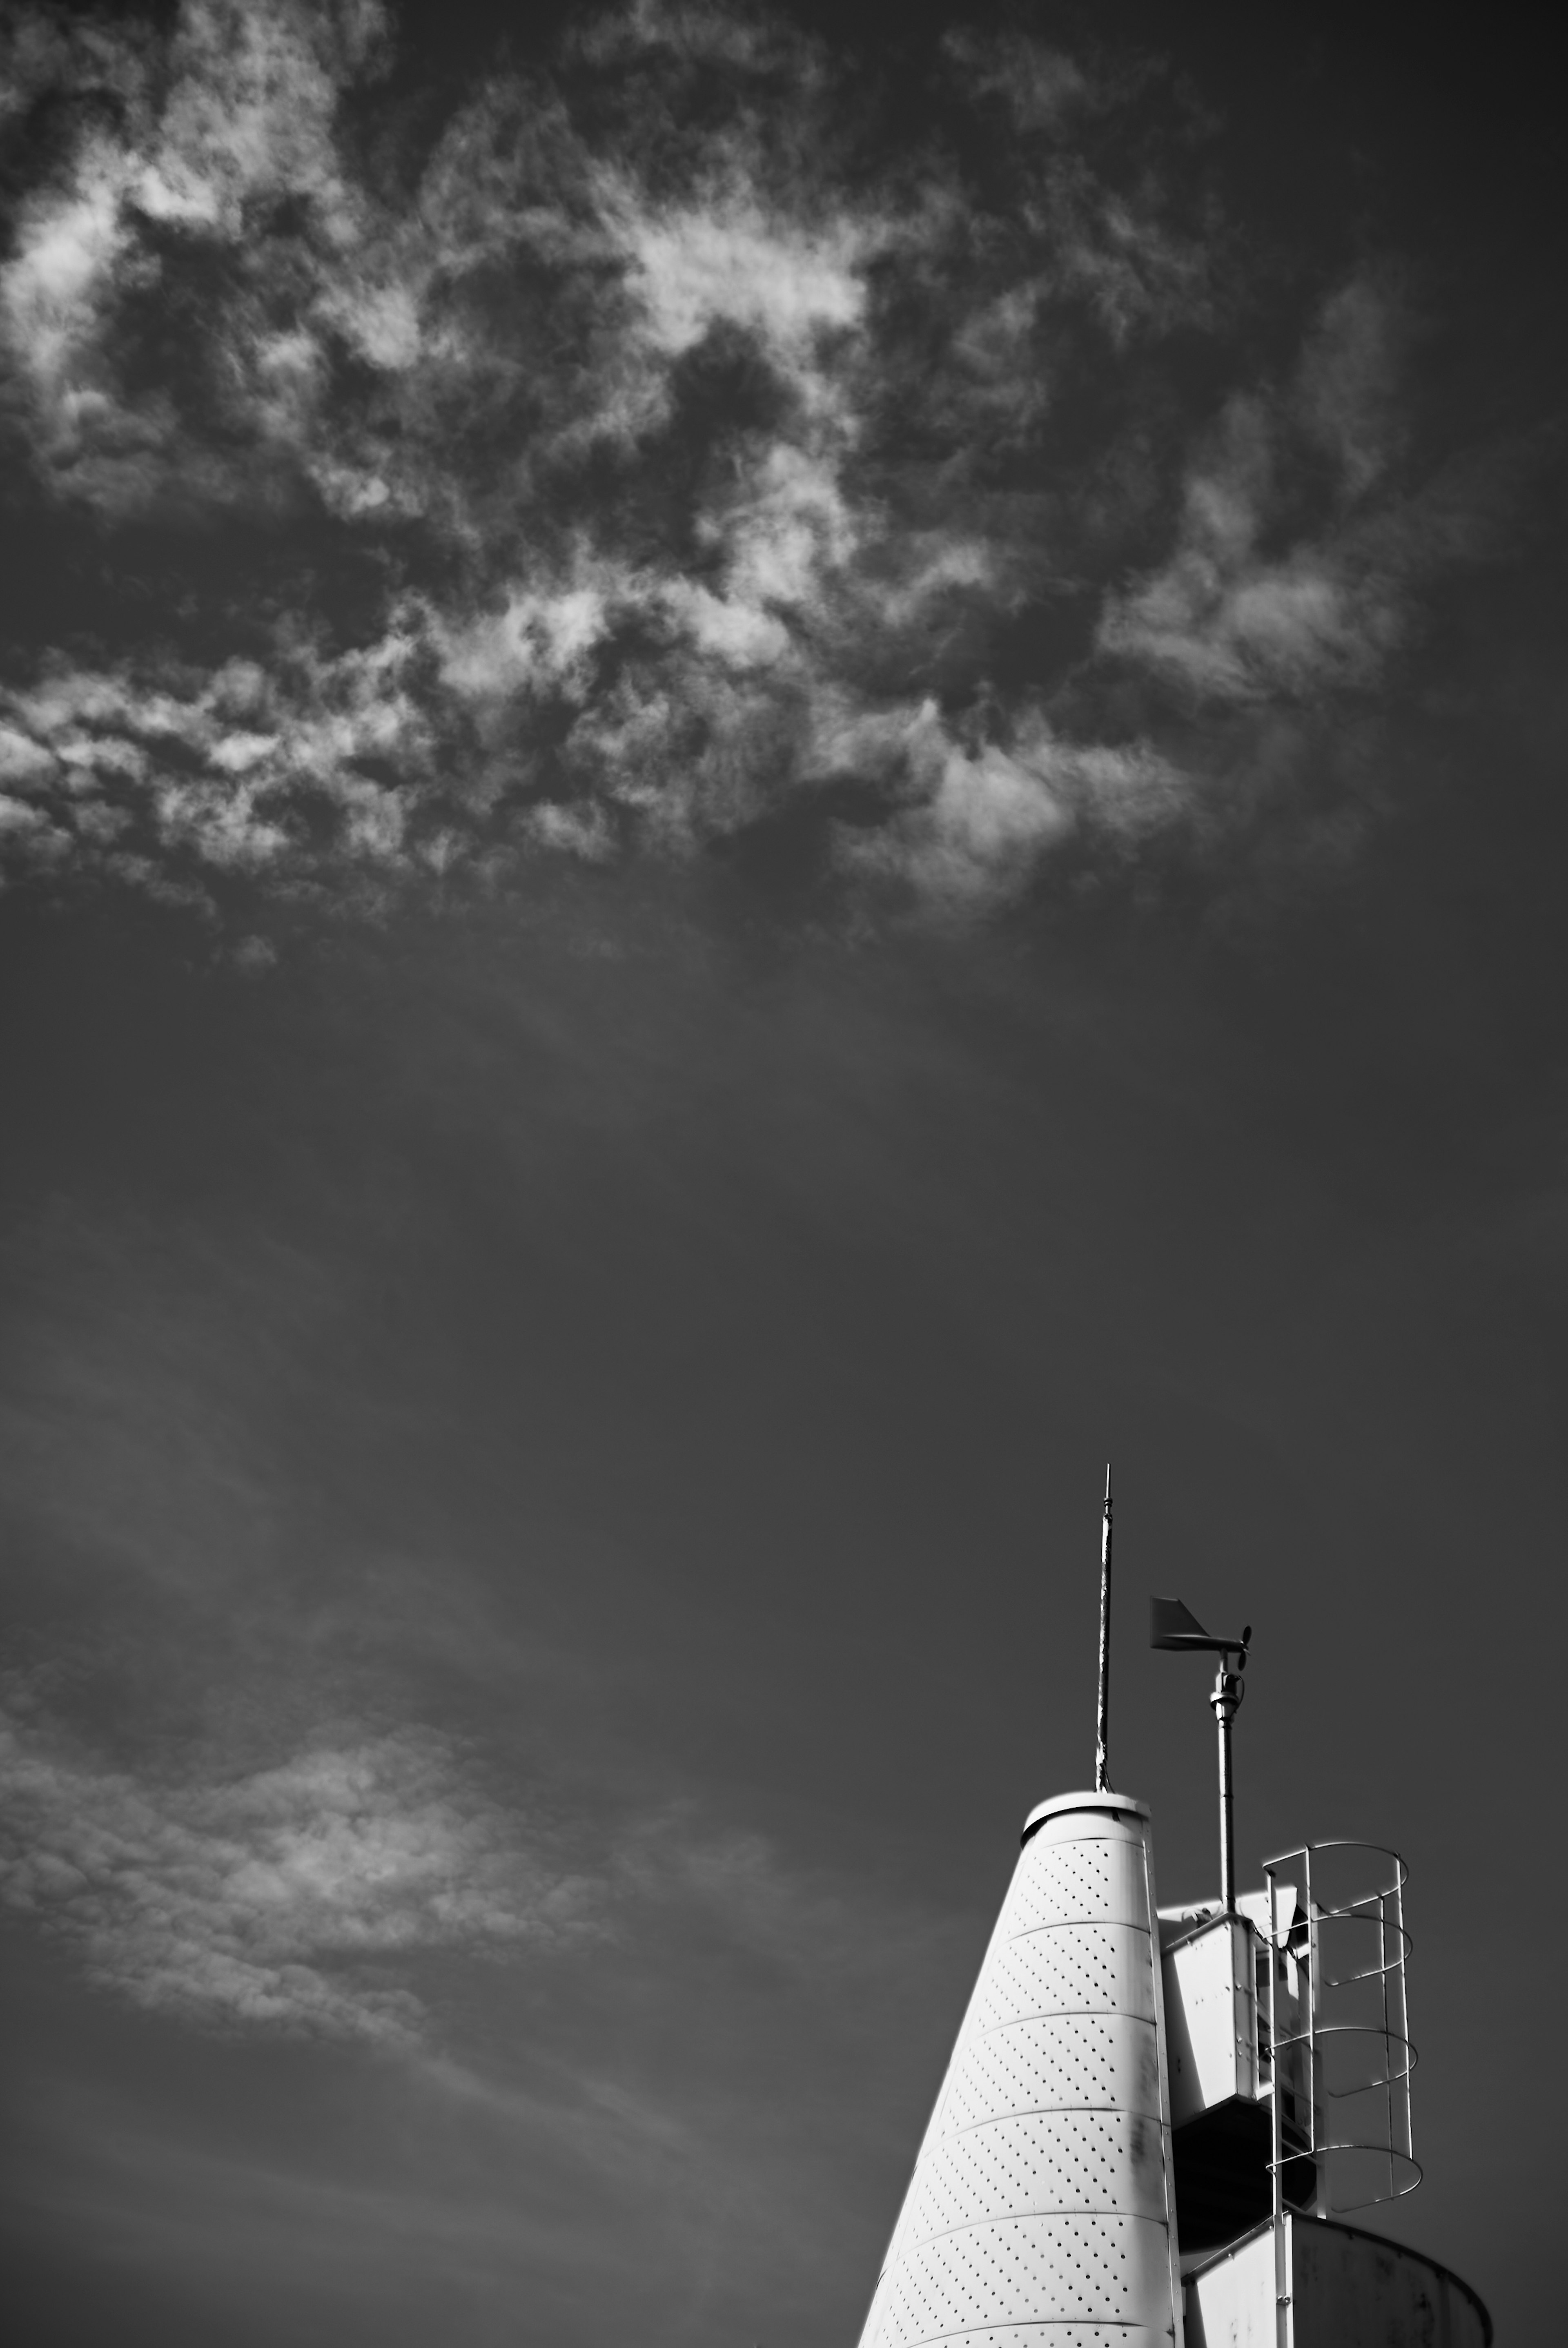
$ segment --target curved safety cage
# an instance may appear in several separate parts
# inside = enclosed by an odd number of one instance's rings
[[[1265,2007],[1269,2043],[1276,2217],[1281,2219],[1286,2198],[1301,2204],[1295,2181],[1307,2170],[1316,2213],[1326,2217],[1404,2196],[1421,2181],[1411,2137],[1410,2077],[1417,2056],[1407,2028],[1406,1967],[1410,1942],[1402,1914],[1408,1870],[1398,1853],[1363,1841],[1342,1839],[1306,1844],[1266,1861],[1267,1993]]]

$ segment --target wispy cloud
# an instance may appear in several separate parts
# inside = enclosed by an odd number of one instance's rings
[[[77,1952],[91,1977],[143,2005],[206,2024],[258,2025],[408,2045],[420,2037],[424,2009],[415,1990],[375,1968],[439,1948],[488,1949],[522,1940],[559,1942],[591,1929],[588,1886],[546,1868],[505,1814],[465,1786],[452,1754],[434,1733],[405,1730],[356,1744],[318,1744],[278,1766],[210,1783],[168,1781],[103,1766],[21,1715],[0,1720],[0,1890],[9,1905],[31,1912]]]
[[[728,2175],[723,2140],[743,2133],[753,2171],[784,2153],[757,2116],[804,2060],[819,2087],[793,2086],[798,2127],[844,2065],[869,2077],[898,2073],[898,2013],[944,2013],[970,1955],[976,1921],[919,1909],[873,1884],[794,1866],[771,1840],[679,1805],[593,1835],[595,1859],[574,1867],[562,1861],[569,1833],[558,1820],[548,1832],[480,1789],[472,1756],[426,1726],[310,1741],[272,1766],[231,1771],[188,1753],[113,1766],[70,1735],[26,1685],[14,1685],[0,1718],[0,1900],[55,1941],[96,1990],[202,2033],[336,2042],[398,2058],[432,2089],[532,2142],[547,2162],[591,2171],[614,2190],[658,2191],[709,2231],[713,2207],[728,2203],[746,2231],[773,2237],[780,2219],[756,2179]],[[452,1959],[488,1960],[483,2046],[466,2051]],[[609,2018],[630,2001],[644,2007],[655,1982],[665,2020],[623,2046]],[[865,2128],[881,2142],[873,2098]],[[507,1996],[504,1973],[532,1984]],[[518,2034],[496,2037],[507,2013]]]
[[[27,15],[9,34],[12,111],[23,122],[66,97],[77,109],[24,188],[0,299],[21,500],[62,533],[92,517],[103,623],[15,648],[0,691],[0,850],[17,870],[107,878],[205,900],[232,884],[364,901],[464,872],[493,878],[527,855],[687,854],[789,813],[815,828],[825,866],[954,907],[1014,892],[1063,837],[1164,827],[1215,799],[1214,762],[1182,747],[1194,705],[1258,711],[1369,688],[1419,622],[1411,570],[1389,559],[1389,528],[1420,489],[1405,460],[1398,290],[1362,272],[1301,321],[1298,359],[1276,380],[1225,350],[1238,265],[1210,194],[1194,181],[1185,101],[1148,58],[1112,67],[1013,36],[955,36],[940,68],[974,154],[898,124],[845,57],[763,16],[650,5],[586,22],[547,70],[497,73],[455,108],[428,152],[369,151],[360,133],[396,31],[380,7],[187,0],[170,34]],[[1174,337],[1213,349],[1208,412],[1175,396]],[[1237,746],[1223,787],[1245,807],[1260,767]],[[149,623],[148,544],[163,568]]]
[[[1367,523],[1378,486],[1399,447],[1397,353],[1404,324],[1393,294],[1363,277],[1337,290],[1308,334],[1294,378],[1279,388],[1262,385],[1234,396],[1186,470],[1176,544],[1163,564],[1106,602],[1098,636],[1102,650],[1162,674],[1191,695],[1234,705],[1283,698],[1311,699],[1375,679],[1407,625],[1407,581],[1368,539]]]
[[[401,2338],[410,2296],[460,2291],[486,2335],[515,2324],[519,2303],[553,2339],[591,2341],[625,2328],[747,2337],[771,2322],[814,2332],[833,2305],[860,2299],[885,2217],[854,2185],[858,2166],[885,2160],[889,2198],[916,2116],[901,2075],[910,2036],[939,2038],[954,2019],[979,1931],[877,1899],[869,1887],[803,1880],[755,1836],[700,1837],[692,1820],[666,1817],[637,1837],[628,1862],[643,1948],[638,1958],[610,1941],[579,1945],[552,1978],[575,1985],[567,2011],[533,1994],[495,2007],[507,1978],[494,1966],[486,2060],[475,2066],[425,2043],[357,2075],[370,2139],[344,2145],[330,2065],[290,2077],[292,2158],[171,2096],[159,2110],[117,2094],[112,2077],[25,2083],[32,2159],[18,2195],[34,2223],[68,2239],[75,2260],[104,2258],[198,2288],[209,2279],[274,2330],[323,2305]],[[648,1942],[669,1972],[651,1996]]]

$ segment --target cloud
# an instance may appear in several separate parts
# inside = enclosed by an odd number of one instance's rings
[[[1362,499],[1383,472],[1400,443],[1399,383],[1402,345],[1409,339],[1409,324],[1395,290],[1363,273],[1336,290],[1325,304],[1303,350],[1290,403],[1304,430],[1329,456],[1337,469],[1344,500]]]
[[[772,221],[741,192],[668,214],[648,213],[640,190],[622,197],[624,244],[639,273],[650,338],[660,350],[675,355],[687,351],[722,323],[754,331],[771,354],[799,372],[802,390],[812,396],[812,348],[821,336],[859,324],[868,301],[863,271],[870,242],[851,217],[831,221],[819,232],[791,220]]]
[[[1102,652],[1163,675],[1192,696],[1235,705],[1317,698],[1374,681],[1409,629],[1405,583],[1397,566],[1377,557],[1368,528],[1367,499],[1388,462],[1394,438],[1393,355],[1403,324],[1379,288],[1362,278],[1340,288],[1326,304],[1306,344],[1294,380],[1281,390],[1265,385],[1234,396],[1186,471],[1176,545],[1160,567],[1105,602],[1097,636]]]
[[[522,1941],[559,1944],[591,1930],[589,1888],[578,1878],[551,1872],[528,1848],[516,1822],[466,1785],[450,1748],[435,1733],[409,1728],[355,1744],[322,1741],[279,1765],[212,1782],[168,1780],[104,1766],[21,1715],[0,1718],[0,1895],[76,1950],[92,1979],[146,2007],[208,2026],[255,2026],[404,2046],[419,2042],[425,2008],[396,1968],[431,1950],[491,1951]]]
[[[908,719],[905,752],[920,785],[908,808],[886,825],[845,846],[845,853],[915,890],[927,901],[954,912],[993,901],[1026,882],[1034,859],[1085,820],[1129,837],[1163,821],[1185,798],[1185,779],[1145,747],[1086,746],[1061,740],[1039,711],[1021,713],[1006,747],[992,740],[958,740],[944,725],[935,703],[927,701]]]
[[[1299,320],[1296,360],[1266,380],[1225,342],[1243,297],[1225,223],[1194,167],[1191,105],[1152,60],[1077,59],[1013,34],[948,40],[941,68],[975,152],[967,164],[890,111],[851,58],[765,15],[650,5],[584,21],[549,65],[495,71],[460,97],[424,147],[364,141],[396,22],[375,5],[188,0],[170,31],[28,15],[9,37],[15,113],[75,108],[22,190],[0,299],[16,500],[47,545],[90,522],[98,618],[20,642],[0,685],[0,857],[18,874],[96,877],[209,903],[258,891],[381,906],[403,890],[496,882],[530,857],[687,856],[790,816],[846,885],[979,907],[1016,894],[1067,837],[1112,843],[1254,803],[1267,760],[1232,742],[1224,775],[1183,733],[1204,705],[1255,716],[1371,690],[1420,625],[1416,568],[1389,551],[1413,504],[1401,369],[1408,333],[1393,280],[1363,270]],[[1218,394],[1172,404],[1195,336]]]
[[[929,2080],[908,2076],[910,2044],[938,2049],[956,2021],[987,1923],[889,1899],[862,1874],[841,1879],[791,1867],[763,1836],[706,1829],[692,1812],[669,1811],[627,1835],[618,1880],[628,1931],[573,1945],[568,1964],[486,1970],[482,2048],[453,2054],[426,2035],[358,2081],[348,2128],[336,2066],[290,2067],[283,2130],[254,2135],[231,2098],[183,2104],[180,2063],[162,2066],[159,2098],[116,2081],[112,2062],[86,2077],[19,2078],[12,2099],[26,2116],[24,2205],[80,2258],[106,2252],[184,2285],[216,2273],[263,2332],[286,2333],[330,2301],[389,2338],[416,2333],[434,2287],[450,2308],[454,2276],[493,2328],[514,2323],[520,2302],[552,2339],[596,2341],[617,2330],[749,2338],[759,2309],[808,2333],[864,2288]]]
[[[712,2127],[736,2124],[740,2064],[761,2096],[790,2057],[777,2027],[866,2067],[891,2058],[893,2048],[866,2042],[866,2013],[939,2000],[958,1983],[974,1920],[917,1910],[869,1884],[794,1866],[766,1836],[716,1820],[692,1804],[548,1830],[479,1788],[473,1757],[435,1729],[413,1724],[369,1735],[316,1735],[267,1766],[236,1767],[176,1748],[114,1766],[52,1719],[33,1685],[14,1683],[0,1715],[0,1900],[64,1949],[94,1988],[198,2031],[333,2041],[381,2050],[415,2063],[446,2090],[510,2116],[554,2109],[553,2127],[603,2145],[605,2158],[644,2157],[650,2127],[699,2157]],[[704,2035],[669,2076],[657,2058],[645,2077],[606,2054],[604,2013],[627,1999],[630,1981],[680,1982],[671,2024],[703,1982]],[[491,2017],[507,1998],[503,1973],[527,1962],[531,2003],[554,2017],[541,2037],[536,2014],[518,2044],[485,2049],[477,2070],[462,2051],[449,1961],[487,1961]]]

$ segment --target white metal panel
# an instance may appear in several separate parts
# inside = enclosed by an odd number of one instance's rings
[[[1151,2312],[1170,2303],[1167,2249],[1163,2225],[1149,2219],[1081,2214],[1019,2217],[960,2228],[907,2248],[887,2298],[882,2335],[891,2348],[911,2348],[998,2323],[1079,2322],[1119,2325],[1148,2321]]]
[[[1275,1900],[1275,1931],[1281,1945],[1288,1934],[1298,1912],[1298,1886],[1281,1880],[1276,1883]],[[1238,1911],[1249,1920],[1262,1939],[1267,1940],[1270,1929],[1270,1904],[1268,1890],[1239,1895],[1236,1903]]]
[[[986,1972],[979,2011],[981,2027],[989,2028],[1034,2015],[1129,2013],[1152,2024],[1154,2018],[1153,1990],[1147,1929],[1081,1921],[1046,1924],[1006,1940]]]
[[[1166,1952],[1163,1961],[1167,2051],[1173,2125],[1178,2127],[1220,2102],[1237,2097],[1255,2101],[1258,2093],[1255,1971],[1251,1927],[1243,1918],[1223,1916]]]
[[[1030,1868],[1018,1868],[1001,1913],[1000,1929],[1008,1937],[1044,1925],[1090,1921],[1133,1926],[1146,1933],[1150,1930],[1143,1842],[1085,1832],[1082,1816],[1059,1815],[1039,1828],[1024,1849],[1034,1856]]]
[[[1098,2322],[1031,2322],[1016,2325],[986,2326],[966,2336],[965,2348],[1170,2348],[1170,2331],[1122,2324],[1112,2329]]]
[[[1153,1893],[1144,1816],[1112,1797],[1082,1796],[1049,1807],[1022,1850],[923,2145],[862,2339],[862,2348],[916,2348],[961,2336],[968,2348],[1074,2348],[1096,2341],[1102,2348],[1181,2348],[1169,2168],[1168,2112],[1160,2069],[1158,1982],[1152,1934]]]
[[[1280,2348],[1273,2230],[1266,2226],[1188,2281],[1185,2288],[1188,2348]],[[1294,2348],[1294,2321],[1287,2284],[1284,2348]]]
[[[906,2223],[908,2240],[917,2240],[989,2218],[1031,2213],[1076,2211],[1093,2204],[1119,2212],[1126,2209],[1158,2218],[1163,2215],[1163,2178],[1158,2122],[1126,2111],[1079,2109],[1024,2114],[1010,2127],[968,2127],[938,2138],[913,2182]]]
[[[951,2101],[939,2106],[943,2129],[964,2127],[1007,2114],[1065,2108],[1121,2108],[1158,2115],[1158,2057],[1154,2024],[1120,2016],[1077,2013],[1062,2016],[1037,2016],[999,2029],[959,2042],[966,2059],[950,2066],[947,2092]]]

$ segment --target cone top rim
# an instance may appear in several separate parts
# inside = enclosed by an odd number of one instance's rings
[[[1071,1811],[1096,1811],[1105,1813],[1129,1813],[1146,1821],[1150,1817],[1150,1805],[1134,1797],[1112,1792],[1080,1791],[1049,1797],[1033,1807],[1024,1823],[1023,1834],[1025,1839],[1050,1818]]]

